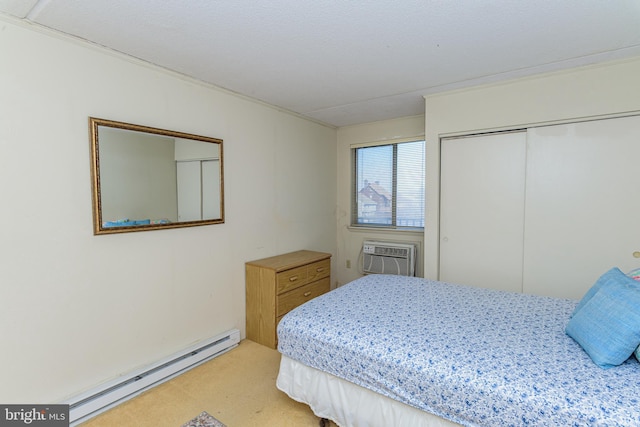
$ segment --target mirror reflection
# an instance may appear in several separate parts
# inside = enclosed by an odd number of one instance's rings
[[[95,118],[90,118],[94,214],[94,234],[103,234],[224,223],[222,140],[213,138],[125,123]]]

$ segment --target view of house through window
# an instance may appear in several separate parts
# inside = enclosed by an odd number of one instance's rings
[[[364,225],[397,228],[424,228],[425,141],[414,141],[382,145],[354,148],[354,190],[352,194],[352,226]]]

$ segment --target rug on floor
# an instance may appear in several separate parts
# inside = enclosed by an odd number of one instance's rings
[[[227,426],[215,418],[205,411],[202,412],[202,413],[193,419],[182,425],[181,427],[225,427]]]

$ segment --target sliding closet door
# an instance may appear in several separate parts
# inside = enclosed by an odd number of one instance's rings
[[[640,259],[633,256],[640,248],[640,117],[635,116],[529,129],[528,133],[529,145],[526,185],[526,203],[523,284],[523,292],[579,299],[603,272],[616,265],[626,271],[640,266]]]
[[[202,220],[202,189],[201,162],[197,160],[193,161],[176,161],[177,175],[178,203],[178,220],[183,221]]]
[[[522,265],[526,144],[526,131],[507,133],[498,133],[479,136],[445,139],[441,140],[441,200],[440,223],[440,280],[444,281],[505,290],[522,291]]]
[[[203,219],[214,219],[221,218],[221,206],[220,201],[222,200],[221,191],[221,181],[220,162],[217,158],[213,160],[204,160],[201,162],[202,168],[202,199]]]

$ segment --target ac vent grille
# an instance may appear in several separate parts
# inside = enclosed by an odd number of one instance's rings
[[[384,246],[375,246],[375,255],[394,257],[407,258],[409,255],[409,249],[405,248],[390,247]]]
[[[416,245],[409,243],[403,243],[372,241],[367,240],[363,242],[363,263],[362,265],[364,274],[388,274],[408,276],[415,276]]]

